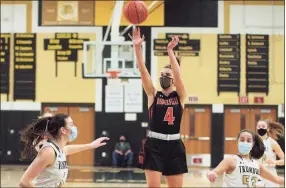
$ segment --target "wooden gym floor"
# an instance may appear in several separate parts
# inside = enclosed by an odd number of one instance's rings
[[[119,168],[97,167],[69,167],[69,174],[67,182],[63,187],[146,187],[146,182],[145,178],[144,171],[136,168]],[[189,168],[189,173],[184,175],[184,187],[221,187],[222,183],[222,177],[219,177],[216,182],[212,184],[208,182],[205,175],[209,169],[205,168]],[[17,187],[20,179],[23,173],[27,166],[5,165],[1,165],[1,187]],[[162,187],[167,187],[166,183],[164,178],[162,178]],[[280,176],[284,176],[284,171],[278,171]]]

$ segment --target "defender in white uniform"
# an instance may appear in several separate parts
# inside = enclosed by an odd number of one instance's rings
[[[52,142],[48,141],[43,144],[43,145],[40,150],[41,150],[46,147],[51,147],[54,149],[55,153],[55,160],[54,164],[49,167],[46,168],[37,176],[33,182],[36,187],[59,187],[64,184],[67,178],[68,172],[68,167],[65,153],[57,146]]]
[[[255,187],[257,183],[260,178],[260,170],[259,165],[256,160],[250,159],[244,159],[240,156],[237,155],[234,157],[236,161],[236,166],[233,172],[229,174],[227,173],[225,174],[223,183],[223,187]]]
[[[276,161],[276,155],[273,151],[272,146],[272,141],[275,141],[271,138],[269,137],[264,141],[265,149],[266,147],[265,152],[261,159],[258,160],[258,162],[267,168],[272,174],[277,175],[277,171],[276,170],[275,165],[271,164],[268,164],[267,161],[273,160],[271,161]],[[266,180],[262,181],[264,182],[265,187],[279,187],[279,185],[270,181]]]
[[[265,147],[258,135],[254,134],[248,130],[243,130],[237,135],[238,141],[238,155],[231,156],[226,158],[213,170],[207,173],[207,177],[210,182],[214,182],[218,175],[223,175],[225,172],[225,175],[223,183],[223,187],[257,187],[262,184],[258,181],[262,177],[269,180],[279,184],[284,185],[284,178],[273,174],[267,169],[262,165],[259,164],[256,159],[261,158],[264,153]]]
[[[284,128],[280,123],[274,122],[267,120],[261,120],[257,122],[257,131],[264,144],[265,148],[265,151],[262,157],[258,160],[260,164],[261,164],[267,168],[272,174],[277,175],[277,172],[275,166],[278,165],[284,165],[284,154],[281,148],[275,139],[279,136],[283,136],[284,132]],[[265,187],[279,187],[279,185],[273,182],[267,180],[263,180]],[[280,160],[276,160],[278,155],[278,158],[279,156]]]
[[[67,145],[68,142],[71,142],[77,138],[77,129],[72,120],[67,114],[56,114],[55,116],[49,117],[43,117],[36,122],[26,127],[21,133],[21,140],[25,145],[24,149],[22,153],[22,158],[33,157],[33,150],[35,150],[35,146],[42,142],[44,144],[39,149],[36,157],[22,176],[19,186],[22,187],[59,187],[63,185],[67,179],[68,171],[66,156],[72,154],[89,149],[94,149],[106,145],[106,141],[110,138],[102,137],[97,139],[89,144]],[[46,141],[42,140],[49,139]]]

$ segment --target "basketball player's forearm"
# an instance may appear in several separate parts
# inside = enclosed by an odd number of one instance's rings
[[[283,166],[285,161],[283,160],[285,159],[279,159],[281,160],[276,160],[276,162],[275,162],[277,166]]]
[[[31,182],[33,181],[29,181],[25,182],[21,181],[20,180],[19,187],[24,188],[28,188],[35,187],[33,183]]]
[[[185,91],[181,77],[181,73],[179,64],[178,63],[176,58],[172,49],[168,49],[168,53],[171,64],[172,70],[174,77],[174,81],[177,88],[178,91],[179,89],[179,94],[184,94]],[[181,95],[180,97],[182,97]]]
[[[176,58],[172,49],[168,49],[169,58],[171,62],[172,71],[174,76],[174,80],[176,87],[176,89],[180,97],[182,103],[184,101],[186,96],[186,92],[182,79],[181,75],[181,71],[180,66]]]
[[[174,74],[174,76],[176,76],[180,75],[180,68],[179,63],[178,63],[175,55],[173,50],[171,49],[169,49],[167,50],[170,61],[170,62],[172,69],[172,70]]]
[[[277,182],[276,183],[280,185],[284,185],[285,179],[286,178],[282,177],[278,176],[277,178]]]
[[[148,71],[146,67],[143,59],[142,50],[141,46],[135,46],[135,51],[138,67],[138,68],[141,73],[145,71]]]
[[[92,149],[92,146],[89,144],[79,144],[77,145],[68,145],[64,147],[64,151],[66,155],[69,155],[80,152],[85,150]]]
[[[136,46],[135,49],[136,57],[137,59],[138,69],[140,72],[143,86],[144,90],[147,94],[148,95],[153,95],[154,93],[154,88],[152,80],[150,75],[146,67],[143,59],[141,46]]]

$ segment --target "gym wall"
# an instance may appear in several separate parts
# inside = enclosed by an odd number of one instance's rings
[[[182,75],[189,97],[198,97],[196,102],[187,103],[182,124],[182,134],[190,136],[191,129],[196,137],[210,137],[204,151],[195,148],[187,143],[187,149],[188,153],[207,154],[207,166],[215,166],[224,155],[225,115],[227,107],[236,109],[241,108],[240,115],[243,111],[239,101],[239,96],[246,96],[246,34],[258,34],[269,35],[269,93],[248,93],[249,101],[244,108],[251,110],[254,104],[260,109],[270,109],[275,118],[285,117],[278,106],[284,103],[284,31],[281,25],[280,14],[284,14],[284,3],[275,1],[257,1],[250,3],[246,1],[213,1],[209,3],[202,1],[185,1],[181,4],[174,0],[160,2],[154,6],[146,22],[141,24],[147,43],[146,64],[154,82],[159,89],[158,79],[161,68],[169,62],[168,56],[154,56],[154,39],[165,38],[166,33],[188,33],[191,40],[199,40],[200,44],[199,56],[182,56]],[[43,1],[1,1],[1,32],[10,34],[9,77],[8,92],[1,94],[1,122],[1,155],[4,163],[19,163],[19,136],[18,131],[36,118],[45,107],[51,107],[56,111],[70,114],[81,130],[93,130],[91,137],[95,138],[101,136],[103,131],[107,131],[111,137],[110,144],[94,152],[94,161],[90,161],[83,165],[111,165],[111,152],[120,134],[125,134],[133,145],[134,153],[138,155],[141,139],[145,134],[146,128],[141,128],[141,123],[148,121],[146,96],[143,97],[143,113],[138,113],[136,122],[126,122],[124,117],[125,113],[105,113],[104,108],[106,79],[101,80],[83,79],[81,65],[83,58],[83,50],[76,50],[77,60],[73,61],[56,63],[56,52],[52,50],[45,50],[45,39],[55,39],[56,33],[69,33],[78,34],[78,38],[86,39],[91,41],[102,40],[115,3],[111,1],[96,1],[90,10],[94,11],[89,21],[89,25],[81,25],[77,22],[70,26],[62,22],[50,24],[43,21],[42,10]],[[36,96],[25,100],[15,99],[14,68],[14,33],[35,33],[35,85],[31,91]],[[217,92],[218,58],[218,34],[239,34],[240,34],[241,47],[240,72],[240,93]],[[254,97],[264,97],[264,103],[259,105],[254,102]],[[247,122],[254,124],[255,115],[254,110]],[[129,25],[122,14],[121,26]],[[70,158],[71,164],[84,164],[79,161]],[[188,164],[194,165],[192,158],[188,155]],[[202,127],[209,126],[205,129],[193,129],[194,125]],[[83,137],[76,143],[86,142]],[[88,117],[89,122],[84,121],[81,117]],[[102,152],[107,152],[107,157],[102,157]],[[268,113],[264,116],[259,110],[261,117],[268,117]],[[201,163],[196,166],[205,165],[205,160]],[[173,9],[174,5],[181,8]],[[93,118],[89,115],[92,110]],[[222,139],[211,140],[215,137]],[[150,6],[151,1],[145,3]],[[91,156],[91,153],[82,153]]]
[[[218,76],[218,56],[218,45],[217,34],[205,34],[189,33],[185,32],[190,35],[190,39],[196,39],[200,40],[201,49],[198,56],[193,57],[181,56],[181,69],[182,75],[188,96],[198,96],[198,104],[208,104],[212,103],[219,104],[239,104],[238,96],[237,92],[230,93],[228,92],[221,92],[218,96],[217,88]],[[249,104],[254,104],[254,96],[264,96],[264,104],[282,104],[284,101],[284,92],[280,92],[284,90],[284,69],[283,71],[284,63],[284,35],[270,35],[269,44],[269,91],[268,95],[265,93],[248,93],[249,100]],[[246,96],[246,46],[245,35],[241,35],[241,40],[240,87],[239,96]],[[156,75],[158,76],[162,68],[170,62],[168,56],[156,56],[154,61],[157,61],[157,71]],[[163,33],[153,37],[157,39],[165,39],[165,34]],[[159,28],[166,33],[170,33],[167,28]],[[157,82],[157,87],[160,87],[159,82]]]

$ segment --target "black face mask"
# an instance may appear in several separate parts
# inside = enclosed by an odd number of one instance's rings
[[[166,89],[170,87],[171,85],[171,78],[170,78],[163,76],[161,77],[160,78],[160,84],[162,88],[162,89]]]
[[[267,130],[262,128],[260,128],[259,130],[258,128],[258,133],[260,136],[264,136],[267,132]]]
[[[120,140],[120,142],[125,142],[125,140]]]

